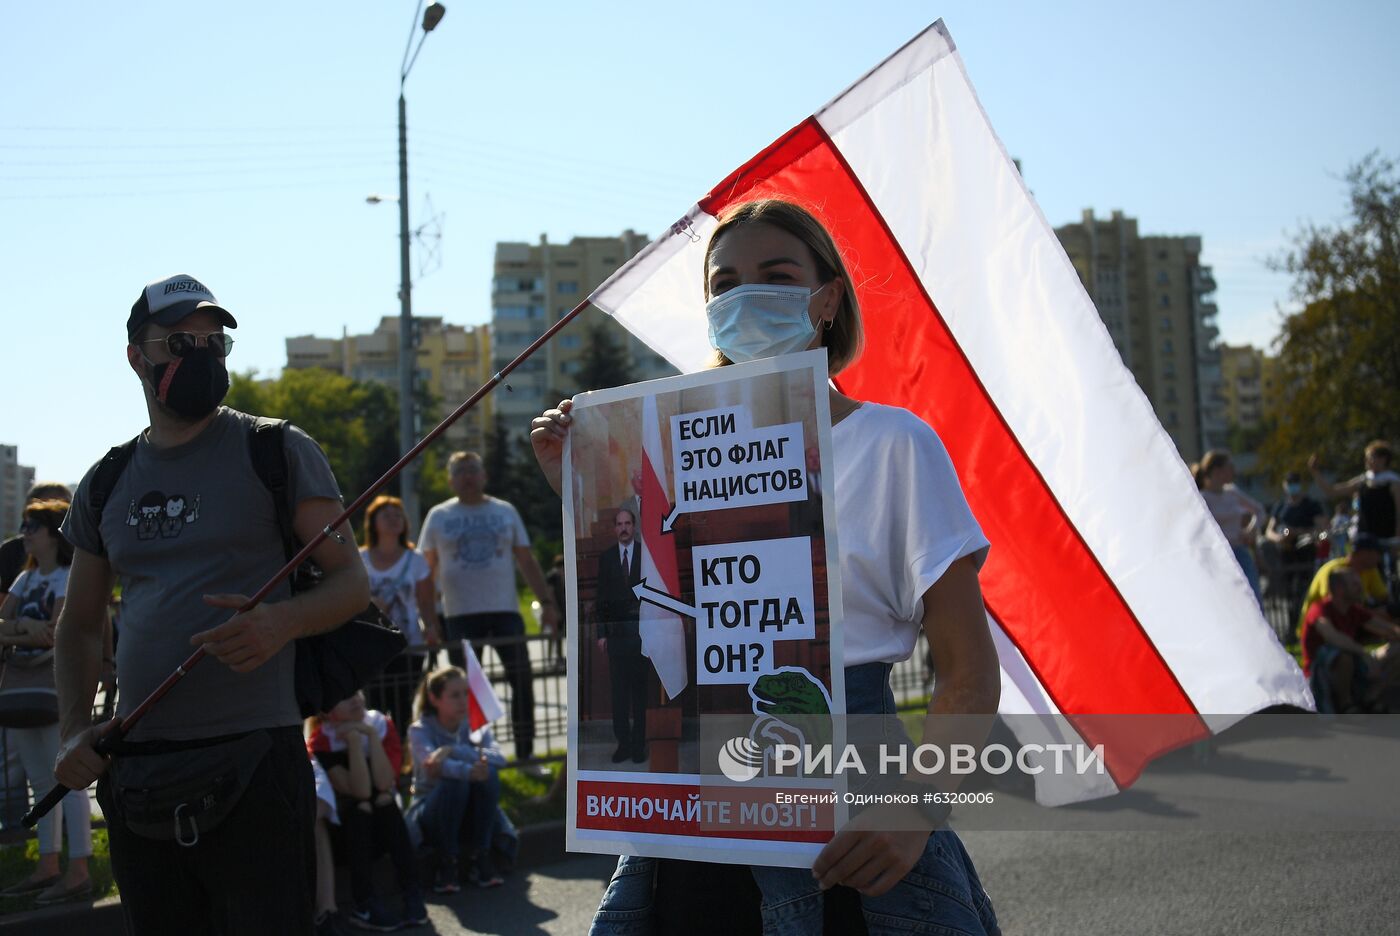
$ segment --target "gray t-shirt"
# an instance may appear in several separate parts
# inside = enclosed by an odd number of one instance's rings
[[[529,546],[528,535],[516,509],[508,502],[488,495],[480,505],[467,505],[455,498],[433,507],[425,518],[418,546],[423,551],[434,550],[437,554],[437,586],[442,594],[444,611],[449,616],[517,611],[515,547]]]
[[[75,547],[106,558],[119,578],[122,591],[121,633],[117,652],[118,714],[125,717],[194,650],[190,637],[227,621],[233,612],[203,603],[204,594],[253,594],[286,563],[272,496],[253,469],[248,437],[255,417],[222,407],[209,425],[194,441],[160,450],[141,438],[99,518],[92,511],[89,494],[95,465],[81,481],[61,531]],[[263,728],[296,725],[301,721],[294,693],[294,642],[289,642],[277,655],[250,673],[239,674],[211,657],[194,669],[134,728],[129,740],[189,740]],[[324,453],[308,435],[290,425],[284,435],[288,469],[288,488],[293,504],[319,497],[340,499],[340,490]],[[290,597],[285,581],[266,600],[277,601]]]

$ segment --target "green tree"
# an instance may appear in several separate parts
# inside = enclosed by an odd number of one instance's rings
[[[1276,474],[1305,465],[1309,452],[1319,452],[1330,470],[1345,475],[1359,471],[1363,446],[1372,438],[1400,438],[1400,179],[1394,163],[1373,152],[1346,172],[1350,205],[1347,219],[1336,227],[1308,224],[1295,235],[1292,248],[1273,262],[1276,268],[1294,275],[1293,295],[1302,303],[1302,310],[1285,317],[1278,342],[1280,394],[1277,422],[1260,453]]]
[[[275,379],[259,380],[254,373],[232,374],[226,404],[244,412],[287,419],[317,441],[326,453],[346,501],[356,497],[376,480],[398,459],[397,424],[397,398],[394,390],[373,382],[360,382],[323,368],[288,369]],[[398,492],[396,480],[385,489],[390,493]]]
[[[575,376],[581,389],[592,390],[621,386],[635,382],[637,378],[631,364],[628,353],[605,323],[599,322],[592,326],[587,333],[579,369]]]
[[[493,423],[491,431],[486,441],[483,463],[488,479],[488,489],[492,495],[518,506],[522,491],[521,480],[525,467],[533,467],[533,456],[529,466],[522,464],[517,447],[513,443],[503,421],[498,413]]]

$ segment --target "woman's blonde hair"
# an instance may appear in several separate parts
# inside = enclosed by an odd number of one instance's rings
[[[415,693],[413,712],[415,719],[421,719],[426,714],[431,714],[435,719],[438,715],[436,707],[432,700],[432,696],[440,696],[449,682],[455,679],[467,680],[466,674],[462,669],[455,666],[445,666],[430,672],[422,679]]]
[[[820,329],[821,345],[828,349],[828,369],[830,374],[837,374],[855,360],[863,349],[864,337],[854,286],[830,233],[809,211],[793,203],[776,199],[762,199],[741,204],[724,213],[707,246],[704,263],[704,294],[707,301],[711,298],[708,273],[712,253],[725,234],[736,228],[757,224],[768,224],[796,237],[806,245],[814,258],[818,280],[824,285],[838,278],[843,281],[844,287],[840,304],[829,329]],[[717,350],[715,363],[719,365],[732,363]]]

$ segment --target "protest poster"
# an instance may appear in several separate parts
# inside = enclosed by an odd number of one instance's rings
[[[569,642],[568,849],[575,851],[807,867],[845,815],[836,780],[816,773],[772,775],[772,747],[783,742],[836,743],[844,708],[838,552],[830,485],[831,432],[825,351],[816,350],[576,396],[562,473]]]

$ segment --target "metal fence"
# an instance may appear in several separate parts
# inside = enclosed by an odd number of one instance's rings
[[[563,760],[567,744],[567,686],[562,649],[555,637],[540,635],[484,639],[476,649],[484,672],[494,687],[506,714],[493,725],[493,732],[509,762],[517,766]],[[389,713],[404,736],[414,717],[414,697],[426,671],[436,665],[460,661],[460,651],[455,648],[405,655],[364,689],[369,706]],[[1265,574],[1263,613],[1276,634],[1285,643],[1296,641],[1296,626],[1303,597],[1317,565],[1278,566]],[[894,666],[890,680],[898,706],[903,709],[923,708],[933,688],[933,670],[926,639],[920,634],[911,658]],[[28,788],[6,731],[0,730],[0,754],[5,754],[0,777],[0,829],[14,830],[29,801]],[[114,709],[115,697],[99,693],[94,712],[94,720],[106,720]],[[0,837],[13,840],[15,832]]]

